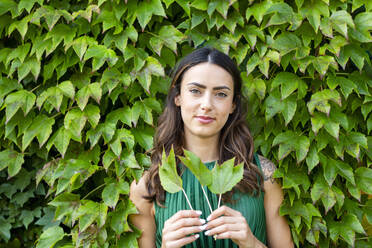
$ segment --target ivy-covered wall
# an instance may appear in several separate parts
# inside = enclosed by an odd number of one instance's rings
[[[169,82],[169,73],[178,59],[198,46],[213,46],[229,54],[241,68],[245,94],[248,98],[250,111],[247,119],[255,138],[256,151],[274,161],[278,166],[275,176],[283,186],[286,198],[279,212],[287,217],[296,247],[370,247],[372,228],[372,135],[372,66],[372,0],[261,0],[193,0],[69,0],[0,0],[0,247],[136,247],[139,233],[127,220],[128,215],[137,211],[128,198],[129,186],[150,164],[149,156],[145,152],[150,149],[157,118],[162,109]]]

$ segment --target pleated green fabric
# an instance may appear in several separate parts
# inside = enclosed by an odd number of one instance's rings
[[[262,192],[257,196],[252,196],[236,190],[233,195],[233,203],[224,204],[242,213],[256,238],[266,245],[266,227],[264,205],[264,193]],[[155,203],[155,220],[157,229],[156,234],[156,246],[161,248],[162,235],[162,231],[165,221],[171,217],[180,210],[190,209],[182,192],[182,191],[172,194],[166,192],[165,209]],[[202,190],[201,186],[196,178],[185,166],[181,165],[184,170],[182,174],[183,186],[194,210],[201,210],[202,212],[201,218],[206,219],[210,214],[210,210]],[[187,248],[208,248],[223,248],[238,247],[231,239],[219,240],[215,241],[213,237],[205,236],[204,232],[200,232],[200,237],[192,243],[185,246]],[[218,203],[218,197],[212,193],[205,186],[205,189],[213,210],[217,209]],[[257,154],[254,155],[255,164],[261,169],[260,163]],[[215,162],[209,162],[205,164],[209,169],[213,168]]]

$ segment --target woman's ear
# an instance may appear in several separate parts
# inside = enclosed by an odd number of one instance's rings
[[[235,110],[236,106],[235,103],[233,103],[231,109],[230,114],[232,114]]]
[[[180,95],[178,95],[174,98],[174,102],[176,106],[180,106],[181,105],[180,102]]]

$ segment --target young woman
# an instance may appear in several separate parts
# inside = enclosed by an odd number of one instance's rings
[[[154,247],[194,247],[293,247],[290,231],[285,218],[279,215],[279,208],[283,199],[283,194],[280,186],[272,177],[275,167],[273,163],[266,159],[253,153],[253,141],[246,124],[242,101],[240,73],[233,61],[225,54],[215,49],[207,48],[199,48],[181,60],[173,74],[165,109],[158,122],[152,154],[152,167],[146,172],[138,183],[134,182],[131,186],[130,197],[138,209],[138,214],[130,216],[131,222],[143,232],[138,242],[141,248]],[[233,157],[236,164],[244,161],[244,177],[231,191],[223,195],[223,204],[219,209],[217,196],[207,190],[207,194],[213,211],[212,214],[198,181],[185,166],[178,162],[178,173],[182,176],[184,188],[194,209],[191,211],[182,192],[171,194],[164,191],[160,183],[158,170],[163,149],[168,153],[173,146],[176,155],[183,155],[183,149],[191,151],[197,155],[207,167],[212,168],[215,162],[221,163]]]

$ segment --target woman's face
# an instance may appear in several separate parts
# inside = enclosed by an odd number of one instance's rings
[[[220,130],[222,129],[231,113],[233,113],[235,107],[233,103],[234,91],[234,85],[232,77],[225,69],[217,65],[205,62],[207,63],[201,63],[188,69],[184,74],[181,83],[180,94],[175,99],[175,104],[181,108],[181,113],[184,125],[185,138],[195,136],[200,138],[219,137]]]

